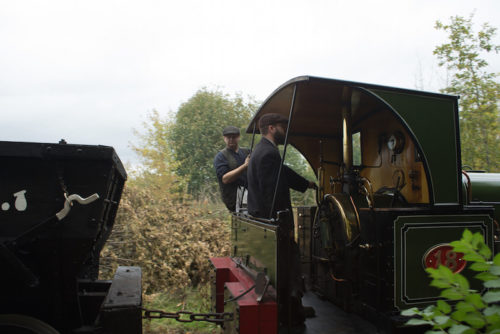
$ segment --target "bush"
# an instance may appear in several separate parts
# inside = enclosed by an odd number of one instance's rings
[[[500,300],[500,254],[496,255],[491,262],[491,251],[484,242],[483,236],[479,233],[472,234],[469,230],[465,230],[461,240],[450,243],[454,251],[464,253],[463,259],[471,262],[470,269],[479,273],[475,277],[481,280],[487,291],[483,296],[477,291],[470,289],[468,280],[462,275],[458,273],[453,273],[447,266],[440,266],[436,269],[432,268],[425,269],[433,279],[431,285],[441,289],[441,296],[444,300],[438,300],[436,305],[432,305],[423,310],[414,308],[403,311],[402,315],[416,317],[407,321],[407,325],[431,325],[432,329],[425,333],[461,333],[465,334],[474,333],[500,333],[500,306],[497,305]]]
[[[227,256],[229,252],[229,241],[230,231],[229,216],[221,205],[206,203],[180,202],[165,193],[154,191],[154,187],[137,186],[135,182],[129,182],[124,191],[112,234],[101,254],[101,278],[111,278],[118,265],[130,265],[143,267],[143,292],[151,293],[200,285],[208,281],[210,271],[209,258],[217,256]]]

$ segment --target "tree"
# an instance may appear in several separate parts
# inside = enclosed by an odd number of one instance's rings
[[[463,164],[476,169],[485,169],[491,171],[500,171],[500,138],[498,102],[500,98],[500,85],[496,80],[498,74],[486,72],[488,64],[481,54],[492,52],[498,53],[500,46],[493,43],[492,39],[496,33],[496,28],[492,27],[487,23],[483,24],[482,28],[478,33],[473,32],[472,13],[468,19],[458,16],[450,17],[451,21],[448,25],[437,21],[435,26],[436,30],[443,30],[448,33],[448,42],[438,46],[433,50],[439,61],[439,66],[445,66],[451,73],[451,83],[441,92],[460,95],[460,118],[462,157]]]
[[[242,133],[241,146],[250,146],[251,136],[244,135],[244,131],[251,117],[257,108],[256,102],[252,99],[245,101],[241,95],[230,96],[218,90],[213,91],[203,88],[198,91],[186,102],[181,105],[176,114],[174,122],[168,136],[176,163],[175,172],[182,178],[186,178],[188,192],[193,195],[202,195],[200,193],[217,194],[217,184],[213,164],[213,160],[218,151],[224,148],[224,143],[222,137],[222,130],[225,126],[232,125],[238,127]]]
[[[186,180],[176,175],[175,170],[177,163],[174,158],[172,146],[169,137],[171,131],[174,123],[167,117],[162,117],[155,109],[147,115],[147,119],[143,124],[144,132],[135,131],[135,135],[138,137],[139,141],[137,145],[131,144],[132,148],[139,157],[141,161],[142,165],[139,170],[133,171],[131,179],[129,181],[144,189],[148,189],[155,192],[159,195],[164,196],[167,194],[175,195],[173,199],[181,199],[185,196]]]
[[[242,134],[240,146],[245,147],[251,147],[252,136],[244,133],[246,127],[257,108],[256,102],[251,98],[244,100],[239,94],[232,97],[217,90],[213,91],[203,88],[195,93],[191,98],[180,106],[175,116],[162,117],[157,111],[151,112],[143,126],[144,132],[135,131],[139,139],[139,144],[132,146],[141,159],[142,166],[139,177],[133,178],[133,182],[139,186],[154,189],[159,193],[177,194],[177,199],[186,199],[186,193],[195,197],[199,197],[207,194],[209,198],[219,198],[217,182],[213,165],[213,160],[217,152],[223,148],[222,129],[229,124],[239,127]],[[299,173],[310,179],[314,179],[314,173],[300,153],[291,146],[287,152],[286,163]],[[314,195],[311,191],[305,194],[292,192],[293,201],[297,204],[314,203]],[[254,145],[261,139],[257,135]]]

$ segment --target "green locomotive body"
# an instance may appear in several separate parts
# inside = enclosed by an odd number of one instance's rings
[[[421,307],[438,300],[439,290],[429,286],[430,280],[424,269],[429,266],[446,265],[456,272],[472,277],[464,261],[447,245],[452,241],[459,239],[465,229],[481,232],[490,248],[496,249],[497,222],[500,215],[500,175],[494,174],[462,171],[458,116],[458,97],[454,96],[313,77],[298,77],[283,84],[264,102],[248,126],[247,133],[258,133],[258,119],[266,113],[278,113],[290,119],[286,143],[295,147],[305,158],[316,173],[319,187],[317,206],[296,208],[294,227],[290,218],[292,213],[282,212],[278,219],[264,220],[249,216],[245,211],[232,214],[233,261],[255,277],[264,275],[275,293],[276,309],[276,328],[272,331],[253,329],[247,332],[274,333],[287,330],[287,295],[290,291],[286,284],[290,263],[290,245],[296,242],[300,250],[301,272],[308,289],[342,309],[359,315],[385,332],[405,332],[404,319],[399,314],[401,310],[416,306]],[[324,330],[334,330],[336,325],[326,316]],[[242,316],[232,324],[245,333]],[[308,334],[316,324],[308,319],[305,330]],[[479,288],[480,284],[472,279],[472,287]],[[295,241],[287,237],[295,230]],[[316,316],[315,323],[323,321]],[[217,282],[218,288],[225,283]]]

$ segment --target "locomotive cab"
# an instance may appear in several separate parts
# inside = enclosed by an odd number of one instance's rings
[[[248,126],[247,133],[256,133],[258,118],[267,113],[278,113],[289,118],[286,145],[292,145],[302,154],[316,173],[318,188],[317,206],[296,208],[295,220],[291,219],[292,213],[282,212],[276,220],[257,219],[242,213],[234,213],[232,219],[232,256],[227,265],[212,261],[216,270],[216,306],[221,312],[224,295],[233,299],[247,287],[244,283],[237,292],[232,286],[240,283],[247,277],[264,291],[255,295],[248,293],[243,297],[256,311],[260,307],[272,308],[264,320],[262,312],[253,314],[254,321],[249,321],[248,304],[235,301],[225,307],[238,310],[240,316],[229,329],[237,325],[240,333],[273,333],[290,330],[291,309],[288,298],[291,290],[287,283],[293,261],[290,251],[296,241],[300,249],[301,273],[308,290],[303,303],[315,303],[314,294],[338,309],[321,309],[323,315],[306,321],[305,332],[315,330],[332,331],[338,326],[346,327],[344,311],[359,315],[368,322],[364,329],[369,332],[377,328],[386,332],[408,332],[399,313],[402,309],[425,306],[437,300],[440,291],[431,286],[424,268],[441,264],[471,277],[464,261],[447,246],[449,242],[459,239],[464,229],[481,232],[489,246],[493,248],[495,207],[491,202],[471,201],[470,189],[475,189],[470,181],[463,184],[466,173],[462,173],[458,121],[458,98],[454,96],[313,77],[297,77],[280,86],[262,105]],[[350,320],[359,323],[351,331],[356,334],[364,331],[358,327],[362,320]],[[472,280],[472,287],[479,288],[479,283]],[[229,275],[221,276],[224,269]],[[276,317],[270,320],[269,313]]]

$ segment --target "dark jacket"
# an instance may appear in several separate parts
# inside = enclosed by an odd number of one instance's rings
[[[214,159],[214,166],[218,181],[222,199],[229,211],[234,212],[236,208],[237,187],[247,187],[247,176],[245,170],[238,178],[238,179],[231,183],[225,184],[222,181],[223,176],[230,171],[235,169],[243,164],[249,153],[249,149],[243,148],[239,148],[238,153],[226,148],[217,153]]]
[[[264,218],[270,218],[271,208],[279,170],[281,160],[281,156],[277,147],[266,138],[262,138],[253,151],[251,157],[247,171],[248,185],[248,211],[252,216]],[[290,188],[303,192],[307,190],[309,182],[284,164],[277,193],[274,211],[271,216],[276,217],[276,212],[287,209],[291,210]]]

